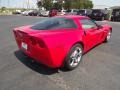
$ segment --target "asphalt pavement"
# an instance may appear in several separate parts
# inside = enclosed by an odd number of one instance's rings
[[[83,59],[79,67],[72,71],[67,71],[56,69],[52,69],[45,67],[46,66],[31,61],[30,58],[24,56],[18,49],[12,32],[13,28],[24,25],[32,24],[46,18],[36,17],[16,16],[12,15],[14,16],[0,16],[0,90],[120,90],[120,22],[108,22],[113,28],[113,32],[111,41],[108,43],[104,43],[100,45],[97,46],[88,52],[83,56]]]

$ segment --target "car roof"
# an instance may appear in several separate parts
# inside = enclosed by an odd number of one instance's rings
[[[87,18],[89,17],[78,15],[64,15],[62,16],[56,16],[59,17],[64,17],[74,19],[78,19],[79,18],[80,19]]]

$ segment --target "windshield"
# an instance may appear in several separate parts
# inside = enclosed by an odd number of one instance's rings
[[[43,30],[54,29],[67,28],[75,28],[76,26],[72,19],[60,17],[52,17],[54,18],[50,18],[37,23],[31,27],[32,29],[39,30]]]

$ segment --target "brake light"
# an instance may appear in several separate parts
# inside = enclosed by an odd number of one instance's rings
[[[43,40],[39,39],[37,41],[39,46],[42,48],[46,47],[45,46],[45,44]]]
[[[21,38],[23,37],[23,34],[21,32],[17,32],[18,37]]]
[[[33,45],[38,45],[40,48],[44,48],[45,46],[45,44],[43,40],[35,38],[36,37],[30,37],[30,41],[32,44]]]
[[[34,45],[38,44],[37,43],[35,38],[34,37],[30,37],[30,42]]]

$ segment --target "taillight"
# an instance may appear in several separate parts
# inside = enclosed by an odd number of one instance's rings
[[[40,47],[43,48],[45,47],[45,44],[43,40],[39,39],[38,38],[37,42]]]
[[[23,38],[23,33],[19,32],[17,32],[17,34],[19,38]]]
[[[38,44],[37,43],[36,39],[34,37],[30,37],[30,42],[34,45]]]
[[[37,45],[41,48],[44,48],[45,46],[45,44],[43,40],[35,38],[36,37],[30,37],[30,41],[32,45]]]

